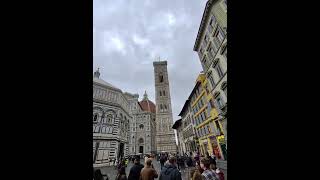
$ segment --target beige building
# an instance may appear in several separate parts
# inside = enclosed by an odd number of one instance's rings
[[[223,146],[227,146],[227,116],[226,118],[227,110],[227,0],[208,0],[204,11],[199,29],[193,50],[197,52],[204,72],[206,76],[210,83],[210,85],[208,88],[210,92],[213,96],[215,106],[219,113],[217,121],[220,121],[223,127],[224,134],[224,138],[219,138],[219,143]]]
[[[180,155],[181,153],[181,155],[185,153],[186,151],[186,147],[184,143],[183,136],[183,132],[182,119],[178,119],[180,120],[176,120],[172,127],[172,128],[176,130],[177,134],[178,146],[178,151]]]
[[[156,145],[158,153],[163,151],[168,152],[176,153],[177,148],[176,143],[174,130],[172,129],[173,121],[171,102],[168,73],[167,68],[167,61],[158,61],[153,63],[154,68],[155,86],[156,109]]]
[[[193,123],[194,119],[193,120],[193,115],[194,115],[191,109],[191,106],[189,98],[185,103],[180,113],[179,114],[180,117],[181,115],[182,123],[181,127],[182,131],[182,135],[183,153],[187,153],[189,156],[190,152],[194,154],[196,152],[197,148],[196,142],[197,138],[195,132],[195,127]]]

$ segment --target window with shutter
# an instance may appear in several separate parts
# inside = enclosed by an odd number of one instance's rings
[[[222,79],[223,74],[219,61],[218,61],[215,66],[215,70],[216,70],[220,80],[221,77]]]
[[[227,83],[225,82],[223,82],[221,86],[221,90],[223,90],[225,94],[226,97],[227,95]]]
[[[209,27],[209,31],[211,34],[213,30],[216,23],[216,19],[214,15],[212,15],[210,20]]]
[[[219,28],[218,32],[217,37],[219,41],[219,47],[222,42],[224,38],[224,34],[221,28],[219,26]]]
[[[205,35],[204,40],[204,47],[206,47],[208,43],[208,35]]]
[[[209,62],[211,60],[213,60],[213,56],[212,51],[213,51],[212,47],[212,43],[210,43],[208,49]]]
[[[202,65],[205,72],[208,68],[207,63],[207,58],[205,55],[202,62]]]
[[[209,77],[209,80],[211,84],[212,88],[213,89],[214,89],[216,85],[214,80],[212,72],[211,73]]]

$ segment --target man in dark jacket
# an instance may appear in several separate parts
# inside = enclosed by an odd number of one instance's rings
[[[161,171],[163,167],[165,162],[166,162],[166,158],[164,154],[161,154],[160,161],[161,167]]]
[[[134,164],[130,170],[128,178],[128,180],[139,180],[141,171],[144,166],[141,164],[140,163],[140,159],[139,157],[135,157]]]
[[[181,174],[177,168],[176,163],[177,163],[177,159],[173,156],[169,157],[169,163],[164,165],[163,169],[161,171],[160,175],[159,180],[182,180],[181,175]]]

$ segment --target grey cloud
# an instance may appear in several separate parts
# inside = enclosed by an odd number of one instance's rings
[[[197,54],[192,50],[206,1],[188,0],[141,0],[137,1],[133,0],[94,0],[93,3],[93,43],[94,71],[97,67],[101,67],[101,78],[125,91],[133,93],[139,93],[141,98],[146,89],[150,99],[154,101],[154,84],[153,67],[152,63],[158,55],[168,61],[168,67],[174,120],[178,119],[178,114],[195,83],[196,77],[201,70],[201,66]],[[169,23],[171,15],[171,24]]]

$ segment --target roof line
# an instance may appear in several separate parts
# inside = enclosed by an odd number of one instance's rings
[[[185,110],[187,105],[188,105],[190,101],[189,97],[185,102],[183,107],[181,111],[178,116],[181,116],[184,111]]]
[[[207,12],[209,8],[210,8],[213,3],[214,0],[208,0],[206,4],[205,9],[203,13],[201,21],[197,35],[193,50],[196,51],[198,48],[201,35],[202,35],[205,21],[206,20],[208,16],[207,17],[208,12]]]

